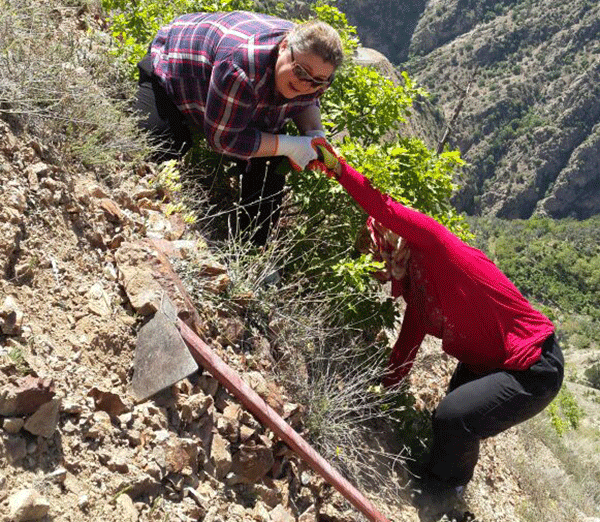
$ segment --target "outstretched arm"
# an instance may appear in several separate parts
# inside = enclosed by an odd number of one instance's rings
[[[329,144],[324,140],[317,140],[317,145],[323,158],[315,164],[331,177],[335,177],[357,203],[371,216],[385,227],[407,240],[411,244],[427,250],[440,243],[441,238],[454,235],[432,218],[422,213],[407,207],[396,201],[388,195],[384,194],[374,187],[366,177],[347,164],[343,158],[338,158]]]

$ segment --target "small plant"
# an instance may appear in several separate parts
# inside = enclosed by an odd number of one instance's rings
[[[189,224],[194,224],[197,220],[195,215],[181,198],[185,197],[181,180],[181,175],[176,160],[169,160],[161,164],[155,178],[150,180],[149,184],[156,187],[163,195],[163,200],[167,201],[164,211],[167,216],[177,213],[182,215],[185,222]]]
[[[156,178],[150,181],[150,185],[155,185],[157,188],[166,192],[168,196],[181,192],[182,186],[180,182],[181,177],[176,160],[170,160],[162,163],[159,168]]]
[[[597,389],[600,389],[600,363],[595,363],[584,371],[584,375],[587,380],[589,385]]]
[[[548,413],[550,417],[550,422],[558,435],[562,436],[568,431],[577,429],[584,414],[584,412],[577,403],[575,398],[564,385],[558,395],[548,408]]]
[[[40,259],[38,255],[34,254],[35,255],[30,256],[28,260],[28,265],[29,269],[34,269],[40,266]]]
[[[19,376],[25,376],[31,373],[31,369],[26,359],[22,347],[13,347],[8,353],[8,357],[14,365],[16,371]]]

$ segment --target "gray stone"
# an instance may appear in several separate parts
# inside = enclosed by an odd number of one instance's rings
[[[318,521],[318,517],[315,506],[313,505],[312,505],[301,514],[298,518],[298,522],[316,522]]]
[[[25,439],[19,436],[10,436],[3,439],[4,452],[6,455],[8,461],[13,464],[18,462],[27,456],[27,445]]]
[[[25,420],[19,417],[15,417],[13,418],[9,418],[5,419],[2,426],[5,431],[10,434],[15,434],[19,432],[23,427],[25,423]]]
[[[8,335],[19,335],[21,331],[23,319],[23,314],[14,297],[8,295],[0,308],[0,328],[3,334]]]

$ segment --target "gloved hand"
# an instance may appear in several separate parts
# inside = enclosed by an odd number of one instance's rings
[[[316,167],[325,172],[326,176],[337,178],[341,171],[341,162],[345,161],[334,149],[325,138],[315,138],[312,143],[318,152],[318,160],[315,164]]]
[[[287,156],[293,168],[299,171],[303,170],[312,161],[317,159],[317,152],[312,143],[315,138],[308,136],[291,136],[283,134],[277,135],[277,144],[275,156]]]

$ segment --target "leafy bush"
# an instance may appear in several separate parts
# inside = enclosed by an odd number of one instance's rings
[[[448,201],[453,189],[452,180],[463,163],[457,152],[447,151],[440,155],[428,149],[421,140],[401,137],[398,130],[399,125],[409,114],[414,99],[427,93],[414,85],[407,73],[402,73],[402,85],[396,85],[373,68],[358,66],[350,61],[336,76],[336,80],[323,98],[322,107],[323,122],[333,139],[339,134],[345,137],[335,144],[348,162],[372,181],[373,185],[398,200],[430,215],[464,237],[468,237],[467,228]],[[337,290],[342,298],[338,309],[343,320],[353,324],[367,322],[375,331],[394,322],[392,301],[382,300],[378,285],[370,280],[369,273],[375,268],[370,259],[363,256],[356,258],[353,246],[356,234],[367,217],[338,184],[319,173],[293,173],[290,177],[292,207],[297,210],[295,235],[311,244],[319,243],[320,247],[307,249],[300,247],[290,270],[305,270],[308,278],[320,289]],[[345,17],[338,17],[335,25],[349,49],[355,47],[354,30],[349,30]],[[322,4],[317,11],[317,15],[330,23],[337,9]],[[349,293],[363,296],[357,300],[347,298]],[[310,256],[302,255],[302,249],[310,251]]]
[[[584,375],[586,378],[590,386],[600,390],[600,363],[595,363],[584,371]]]
[[[364,256],[353,258],[356,235],[365,222],[366,215],[345,192],[341,186],[319,173],[294,173],[290,176],[293,204],[302,210],[296,224],[296,233],[303,234],[308,242],[319,242],[323,248],[311,249],[310,258],[298,252],[293,270],[303,269],[319,288],[336,288],[345,296],[344,288],[351,285],[353,296],[357,289],[363,296],[356,302],[344,298],[339,309],[345,320],[353,323],[367,320],[373,329],[392,325],[395,319],[391,302],[381,300],[378,284],[372,281],[368,274],[376,267]],[[467,239],[468,233],[448,201],[452,190],[451,174],[461,161],[455,152],[446,152],[439,156],[426,148],[419,139],[399,138],[393,142],[363,147],[348,137],[338,145],[340,150],[350,164],[372,180],[374,185],[399,201],[426,212]],[[315,223],[319,229],[315,235]]]
[[[367,146],[378,143],[385,138],[387,133],[393,132],[409,113],[409,109],[416,96],[425,94],[422,90],[414,87],[408,75],[404,73],[404,86],[397,86],[390,80],[384,77],[373,68],[356,65],[351,63],[342,69],[336,76],[336,80],[323,99],[323,111],[325,123],[332,137],[344,131],[355,140],[359,140],[362,145]]]
[[[136,73],[135,66],[147,52],[148,46],[161,26],[167,23],[177,16],[188,13],[245,10],[254,10],[254,0],[168,0],[160,3],[155,0],[141,0],[134,2],[123,0],[102,0],[103,8],[109,13],[111,25],[111,32],[116,44],[114,54],[122,58],[127,65],[130,76],[134,77]]]

